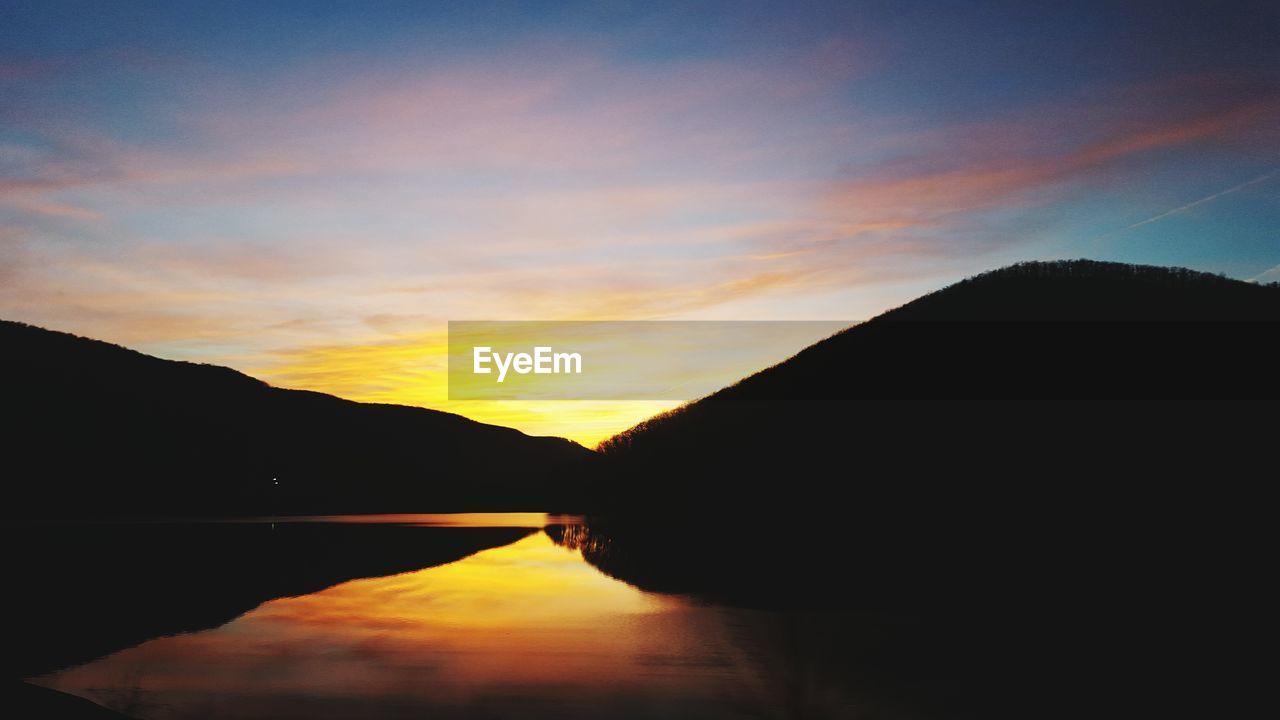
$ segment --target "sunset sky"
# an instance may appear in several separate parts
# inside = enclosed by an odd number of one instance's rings
[[[228,365],[278,385],[327,391],[350,399],[422,405],[591,444],[671,402],[449,402],[444,394],[447,320],[678,319],[859,320],[970,274],[1018,260],[1081,257],[1190,267],[1248,280],[1280,278],[1280,3],[1178,3],[645,2],[503,3],[352,2],[0,2],[0,316],[115,342],[160,356]]]

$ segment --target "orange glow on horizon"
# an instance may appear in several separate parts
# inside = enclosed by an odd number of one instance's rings
[[[452,401],[448,400],[447,334],[442,332],[406,336],[383,342],[311,347],[272,356],[272,360],[241,368],[251,375],[279,387],[317,391],[360,402],[402,404],[455,413],[480,422],[512,427],[534,436],[550,435],[568,438],[590,448],[609,437],[641,421],[679,405],[679,401],[658,400],[648,401],[567,400],[559,401]]]

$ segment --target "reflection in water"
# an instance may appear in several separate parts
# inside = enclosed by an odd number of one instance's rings
[[[135,716],[145,718],[514,717],[848,717],[855,709],[847,677],[823,678],[826,671],[814,664],[814,637],[835,643],[825,622],[770,613],[697,604],[681,597],[649,594],[601,574],[574,549],[558,546],[543,533],[445,565],[388,577],[352,581],[309,595],[274,600],[216,629],[155,639],[86,665],[37,678],[37,683],[83,696]]]
[[[218,627],[272,599],[310,594],[353,579],[388,576],[453,562],[484,549],[504,546],[532,533],[534,529],[514,527],[419,527],[399,524],[243,523],[228,523],[53,525],[14,529],[9,539],[14,551],[5,570],[12,587],[25,589],[9,596],[11,617],[21,619],[10,627],[1,654],[7,676],[30,677],[76,665],[159,636]]]
[[[551,523],[575,523],[581,521],[578,516],[528,512],[524,513],[510,512],[471,512],[467,513],[400,513],[332,515],[304,515],[243,518],[239,517],[205,521],[239,524],[251,523],[292,524],[354,524],[399,525],[417,527],[527,528],[540,529]]]

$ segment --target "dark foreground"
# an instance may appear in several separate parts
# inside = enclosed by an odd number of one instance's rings
[[[14,536],[24,550],[12,594],[20,603],[7,650],[11,678],[31,678],[137,718],[440,717],[865,717],[908,718],[1143,716],[1172,697],[1166,691],[1188,657],[1213,649],[1213,637],[1242,621],[1210,615],[1213,592],[1237,593],[1245,552],[1231,559],[1180,533],[1181,520],[1144,525],[1128,538],[1094,520],[1074,529],[1049,507],[1024,520],[1062,533],[1051,543],[1046,530],[996,538],[981,552],[973,538],[930,535],[927,543],[849,522],[860,515],[847,507],[744,515],[618,515],[529,527],[420,527],[385,524],[147,524],[24,528]],[[11,685],[6,703],[32,717],[121,717],[87,701],[28,685]]]

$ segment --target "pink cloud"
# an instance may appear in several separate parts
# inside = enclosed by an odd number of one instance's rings
[[[1018,210],[1051,201],[1144,154],[1239,137],[1276,116],[1275,98],[1228,93],[1202,105],[1187,99],[1205,91],[1197,80],[1026,109],[999,120],[907,130],[849,109],[847,95],[868,62],[857,46],[835,44],[790,57],[620,65],[592,53],[531,54],[537,61],[473,58],[439,66],[408,62],[391,76],[333,62],[239,85],[202,83],[156,113],[184,142],[128,142],[70,124],[47,127],[48,150],[14,157],[16,172],[0,180],[7,208],[49,220],[92,221],[84,241],[54,246],[42,236],[35,251],[45,263],[25,263],[5,308],[52,318],[89,317],[123,341],[194,342],[286,332],[300,342],[321,332],[346,336],[399,332],[406,323],[457,316],[674,317],[758,297],[783,298],[907,277],[916,269],[987,251],[980,242],[956,240],[953,228],[993,209]],[[204,336],[183,325],[199,321],[214,329]]]

